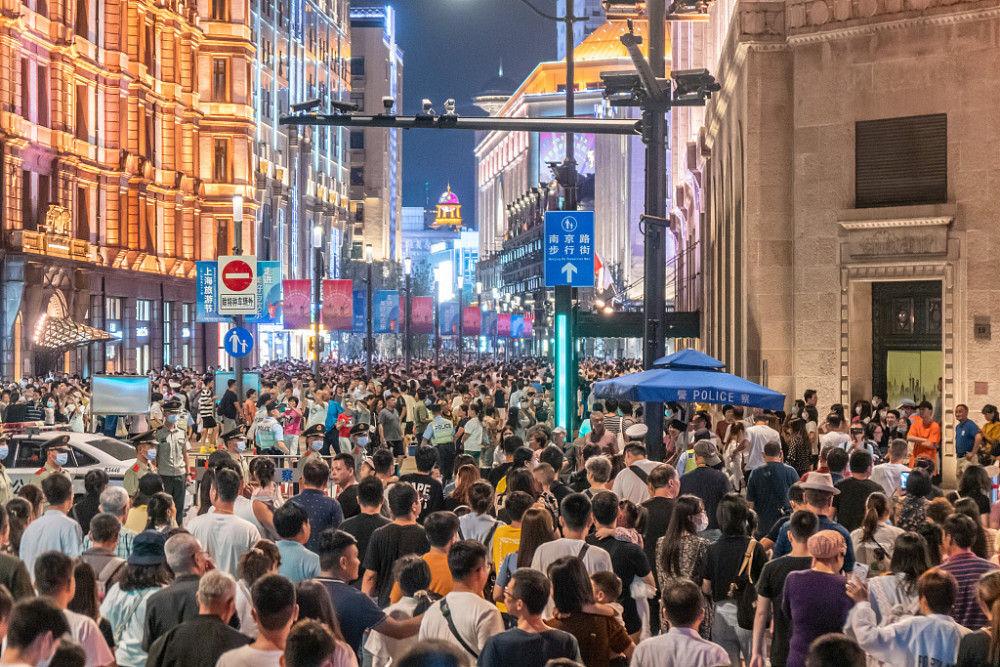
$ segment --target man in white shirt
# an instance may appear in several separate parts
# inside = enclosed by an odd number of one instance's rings
[[[73,506],[73,492],[72,483],[66,475],[54,474],[42,481],[42,489],[49,507],[43,516],[31,523],[23,533],[19,556],[34,579],[34,562],[43,552],[58,551],[72,558],[80,556],[82,552],[83,537],[80,524],[66,515]]]
[[[766,464],[764,457],[764,446],[769,442],[780,441],[780,434],[773,428],[769,424],[771,420],[771,415],[762,413],[755,417],[755,425],[746,429],[745,435],[749,443],[744,472],[745,478],[749,481],[749,475],[753,470]]]
[[[631,667],[715,667],[730,664],[726,649],[699,636],[698,629],[705,615],[703,597],[697,585],[689,580],[680,580],[663,592],[662,601],[671,628],[667,633],[640,642],[632,655]]]
[[[33,571],[36,589],[39,595],[49,597],[64,614],[69,625],[69,633],[72,639],[83,648],[87,658],[86,663],[87,667],[101,667],[115,664],[115,658],[97,624],[92,618],[66,609],[76,592],[74,573],[74,561],[67,555],[54,551],[42,553],[35,561]]]
[[[6,645],[0,664],[16,667],[34,667],[38,665],[48,665],[59,646],[60,638],[68,632],[69,628],[64,613],[49,599],[42,597],[23,599],[14,606],[7,622]]]
[[[448,564],[453,582],[452,591],[441,600],[430,607],[423,616],[418,637],[421,642],[427,639],[438,639],[454,645],[469,656],[471,661],[475,661],[489,638],[504,631],[502,618],[496,606],[482,598],[482,591],[488,579],[490,569],[486,549],[481,543],[470,540],[463,540],[451,545],[448,556]]]
[[[889,462],[874,466],[870,479],[882,486],[885,493],[890,498],[901,490],[901,474],[910,472],[910,468],[902,462],[907,460],[908,452],[908,442],[900,437],[890,441],[888,452]]]
[[[287,578],[275,574],[265,576],[255,582],[251,591],[253,607],[252,614],[259,630],[259,635],[254,643],[223,653],[215,667],[279,667],[288,635],[298,616],[295,587]]]
[[[479,463],[484,431],[481,423],[482,409],[481,405],[477,403],[473,403],[470,407],[472,415],[470,419],[464,424],[463,447],[465,452],[475,458],[477,466]]]
[[[827,418],[827,432],[820,436],[820,450],[822,451],[825,447],[830,446],[841,448],[845,448],[850,442],[850,436],[845,430],[845,420],[841,418],[838,414],[832,413]]]
[[[613,571],[610,555],[603,549],[589,546],[585,541],[593,521],[591,502],[584,493],[574,493],[569,495],[562,501],[559,520],[564,537],[540,545],[533,556],[531,567],[546,574],[550,564],[561,557],[568,556],[579,557],[583,562],[589,574],[604,571]]]
[[[213,511],[194,518],[188,525],[188,529],[199,541],[212,558],[218,568],[231,574],[234,578],[238,576],[238,559],[262,538],[256,526],[234,514],[234,505],[241,486],[240,476],[233,470],[222,468],[217,471],[211,485],[210,496],[213,506]]]
[[[646,459],[646,449],[643,443],[648,427],[644,424],[635,424],[627,429],[626,434],[628,441],[624,448],[624,461],[625,467],[615,478],[612,490],[620,500],[629,500],[638,505],[651,498],[647,481],[649,473],[661,463]]]

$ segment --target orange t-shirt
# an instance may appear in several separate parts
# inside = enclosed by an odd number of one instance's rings
[[[941,441],[941,434],[939,425],[933,421],[927,426],[925,426],[922,419],[917,419],[912,422],[909,429],[908,434],[929,440],[932,444],[928,445],[920,443],[914,443],[913,448],[913,452],[910,458],[910,468],[914,467],[916,458],[923,456],[935,461],[937,456],[937,450]]]
[[[447,555],[431,551],[422,556],[423,560],[428,563],[431,574],[431,582],[428,590],[443,597],[452,591],[453,581],[447,562]],[[397,581],[390,592],[390,603],[397,603],[402,597],[402,592]]]

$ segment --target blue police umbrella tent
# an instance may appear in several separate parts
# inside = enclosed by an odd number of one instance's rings
[[[692,350],[685,350],[663,358],[654,363],[653,369],[594,383],[593,391],[596,398],[610,398],[640,402],[693,402],[750,406],[773,410],[783,410],[785,398],[783,394],[726,372],[724,363],[705,354]]]

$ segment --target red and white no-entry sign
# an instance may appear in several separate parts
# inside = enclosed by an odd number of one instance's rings
[[[225,315],[253,315],[257,313],[258,307],[257,280],[256,272],[257,260],[256,256],[223,256],[218,259],[219,283],[219,313]]]

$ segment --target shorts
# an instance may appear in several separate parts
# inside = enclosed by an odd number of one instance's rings
[[[414,422],[405,422],[404,435],[412,435],[414,432]]]
[[[202,428],[207,429],[215,428],[217,425],[215,418],[210,416],[202,417]]]
[[[386,444],[393,452],[394,456],[398,457],[402,457],[406,455],[406,451],[402,440],[396,440],[392,441],[387,441]]]

